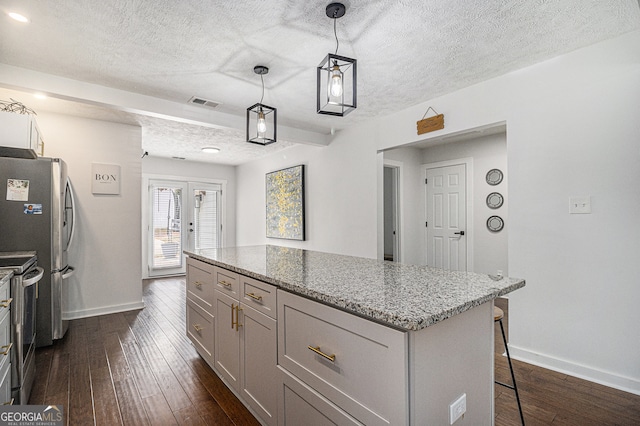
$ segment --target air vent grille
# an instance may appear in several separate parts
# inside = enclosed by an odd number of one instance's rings
[[[191,103],[212,108],[215,108],[220,105],[220,103],[202,98],[201,97],[193,96],[189,101],[189,103]]]

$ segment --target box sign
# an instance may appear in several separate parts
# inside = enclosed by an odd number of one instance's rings
[[[120,195],[120,165],[92,163],[92,193],[95,194]]]

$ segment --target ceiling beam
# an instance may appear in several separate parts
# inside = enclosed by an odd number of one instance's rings
[[[244,131],[246,127],[245,117],[212,110],[200,106],[176,102],[71,79],[52,75],[0,63],[0,86],[10,89],[43,93],[50,97],[111,109],[211,128],[230,128]],[[330,145],[331,135],[302,129],[279,125],[278,130],[279,139],[297,143],[324,146]]]

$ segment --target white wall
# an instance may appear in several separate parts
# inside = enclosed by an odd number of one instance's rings
[[[441,97],[339,133],[330,146],[319,150],[301,146],[288,151],[286,160],[281,155],[238,167],[238,244],[267,242],[264,236],[264,173],[281,167],[303,163],[308,165],[307,197],[309,241],[296,246],[376,258],[380,224],[377,215],[381,208],[381,160],[376,151],[502,122],[507,124],[507,152],[509,187],[509,274],[527,279],[527,287],[512,293],[510,305],[510,333],[513,354],[521,359],[640,393],[640,340],[636,328],[640,321],[640,263],[637,258],[640,251],[640,192],[635,188],[640,180],[640,125],[640,31],[636,31]],[[430,105],[445,115],[446,128],[423,137],[415,135],[415,124]],[[591,195],[592,215],[568,215],[570,195]]]
[[[76,211],[76,227],[74,239],[69,255],[69,263],[76,268],[76,274],[69,279],[69,309],[71,319],[139,308],[143,307],[140,268],[141,256],[140,193],[141,167],[140,163],[141,141],[141,128],[126,125],[42,112],[36,117],[45,141],[45,155],[49,157],[59,157],[65,160],[75,193]],[[120,195],[94,195],[91,191],[91,166],[93,162],[121,165],[121,184]]]
[[[238,166],[237,173],[237,226],[236,241],[239,246],[258,244],[284,245],[294,247],[374,258],[377,254],[377,190],[378,186],[377,155],[373,142],[376,129],[364,125],[339,132],[329,147],[296,146],[267,158]],[[265,173],[300,164],[305,164],[306,230],[307,242],[265,238]]]

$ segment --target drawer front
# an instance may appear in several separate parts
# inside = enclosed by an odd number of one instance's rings
[[[213,355],[214,353],[214,317],[197,304],[187,299],[187,334],[202,357],[212,366],[214,361]]]
[[[0,372],[6,365],[10,364],[12,347],[10,346],[12,341],[11,334],[11,315],[7,312],[2,312],[2,316],[0,320]]]
[[[0,318],[7,312],[8,312],[12,304],[12,300],[10,294],[10,281],[12,280],[7,280],[4,284],[0,286]]]
[[[326,426],[340,425],[349,426],[362,425],[362,424],[337,407],[329,401],[301,382],[287,373],[286,371],[279,369],[282,378],[279,396],[280,401],[278,416],[280,426],[294,426],[303,425]]]
[[[213,304],[214,297],[215,279],[214,266],[187,257],[187,297],[199,304],[212,315],[214,315]]]
[[[239,300],[240,287],[239,282],[240,282],[239,275],[236,273],[222,268],[216,267],[215,270],[216,279],[215,282],[216,289],[220,290],[222,293]]]
[[[407,333],[396,330],[278,289],[278,360],[280,365],[361,422],[368,425],[406,424],[408,409],[408,368]]]
[[[13,400],[11,394],[11,376],[10,372],[9,363],[5,363],[0,369],[0,405],[13,405]]]
[[[276,293],[277,288],[275,286],[244,276],[240,276],[242,301],[245,304],[270,317],[275,319],[277,318]]]

